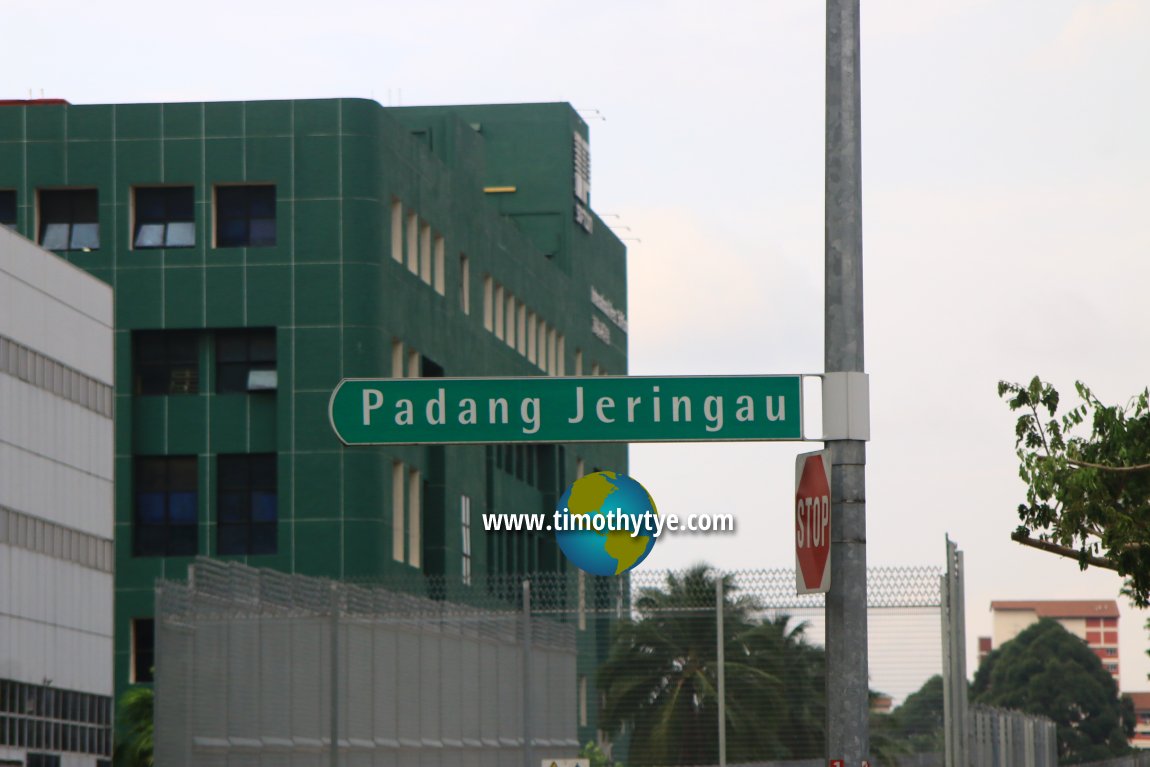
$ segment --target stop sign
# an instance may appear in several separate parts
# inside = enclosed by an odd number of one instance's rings
[[[829,566],[831,522],[830,485],[830,459],[827,450],[797,455],[796,466],[795,519],[796,589],[798,594],[825,592],[830,588],[830,570]]]

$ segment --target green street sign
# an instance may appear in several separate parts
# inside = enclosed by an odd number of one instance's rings
[[[801,378],[797,375],[772,376],[692,377],[546,377],[496,378],[343,379],[334,390],[329,403],[329,418],[336,435],[346,445],[397,444],[473,444],[551,442],[660,442],[802,440]]]

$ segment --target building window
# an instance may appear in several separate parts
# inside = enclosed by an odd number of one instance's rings
[[[133,541],[134,556],[194,556],[198,549],[198,493],[197,462],[195,456],[164,456],[160,457],[137,457],[135,464],[134,480],[135,494],[135,519]]]
[[[276,553],[278,516],[276,454],[253,454],[249,455],[218,455],[218,506],[217,549],[219,554],[260,555]]]
[[[445,240],[443,236],[437,234],[434,239],[434,288],[437,293],[441,295],[445,295],[446,288],[445,271]]]
[[[154,618],[134,618],[131,624],[131,677],[130,682],[137,683],[152,682],[155,662],[154,643]]]
[[[405,558],[404,520],[405,516],[404,492],[406,471],[403,462],[394,460],[392,468],[392,543],[393,559],[398,562],[403,562]]]
[[[519,302],[517,309],[517,317],[516,321],[517,329],[517,351],[522,355],[526,356],[527,350],[527,340],[526,335],[527,309],[525,303]]]
[[[40,214],[39,229],[40,244],[46,249],[62,251],[69,250],[94,250],[99,248],[98,193],[96,189],[67,189],[63,190],[39,190],[39,210]]]
[[[216,393],[230,393],[275,390],[277,386],[275,329],[254,329],[250,330],[220,332],[216,337]]]
[[[1105,631],[1103,635],[1103,643],[1107,645],[1118,645],[1118,632]]]
[[[493,279],[489,276],[484,276],[483,283],[483,318],[484,328],[489,331],[493,331]]]
[[[165,395],[198,393],[199,387],[198,339],[195,333],[183,331],[138,331],[133,334],[134,360],[134,376],[133,389],[136,395]]]
[[[421,222],[419,230],[420,272],[420,279],[429,285],[432,285],[432,241],[431,228],[429,224]]]
[[[141,187],[134,190],[134,221],[133,247],[138,249],[157,248],[176,248],[193,247],[195,243],[194,191],[191,186],[183,187]]]
[[[462,495],[461,500],[462,574],[462,582],[466,585],[470,585],[472,581],[471,540],[471,500],[469,496]]]
[[[57,754],[39,753],[28,752],[26,758],[26,767],[60,767],[61,763],[61,756]],[[41,744],[41,747],[52,747],[47,744]],[[43,723],[36,723],[42,725]]]
[[[534,311],[529,311],[526,318],[526,354],[528,361],[534,364],[537,359],[536,349],[537,343],[537,319]]]
[[[504,338],[505,298],[504,287],[496,282],[494,293],[494,303],[493,307],[494,327],[494,333],[496,337],[501,340]]]
[[[412,212],[408,212],[406,222],[406,240],[407,262],[408,270],[413,274],[418,275],[419,269],[418,237],[419,225],[417,213]]]
[[[507,290],[506,295],[505,314],[506,312],[504,341],[514,349],[516,345],[517,299]]]
[[[402,264],[403,260],[403,206],[401,201],[393,198],[391,205],[391,257],[397,262]]]
[[[420,470],[412,468],[408,472],[407,502],[408,508],[407,530],[408,542],[407,561],[409,565],[417,568],[421,567],[421,528],[422,506],[422,478]]]
[[[276,190],[274,185],[251,185],[247,186],[222,186],[216,188],[216,247],[251,247],[272,246],[276,245]]]
[[[470,314],[470,292],[469,287],[470,281],[468,257],[464,254],[460,254],[459,261],[459,285],[460,307],[464,314]]]
[[[14,230],[17,224],[17,215],[16,194],[15,190],[0,190],[0,226],[4,226]]]
[[[1103,618],[1103,626],[1116,628],[1118,623],[1118,619],[1113,617]]]
[[[391,377],[396,378],[404,378],[404,361],[405,359],[403,342],[397,339],[393,339],[392,344],[391,367],[392,368]]]

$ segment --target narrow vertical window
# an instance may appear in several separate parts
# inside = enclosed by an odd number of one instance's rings
[[[392,342],[391,363],[391,376],[394,378],[404,378],[404,350],[402,341],[394,338]]]
[[[557,375],[557,331],[554,327],[550,327],[548,332],[547,347],[547,365],[546,370],[551,375]]]
[[[506,299],[506,313],[505,340],[508,345],[514,348],[516,344],[516,329],[517,301],[513,295],[508,292]]]
[[[575,364],[574,374],[577,376],[583,376],[583,353],[581,349],[576,349],[574,356]]]
[[[459,294],[460,308],[464,314],[470,314],[470,286],[469,263],[468,257],[464,254],[460,254],[459,261]]]
[[[517,351],[522,355],[526,355],[526,318],[527,314],[526,305],[520,301],[518,308],[516,321],[517,329]]]
[[[534,311],[529,311],[526,320],[526,348],[526,354],[528,361],[534,364],[537,358],[537,319]]]
[[[408,473],[407,503],[408,507],[408,544],[407,561],[409,565],[417,568],[421,567],[421,528],[422,506],[422,481],[420,469],[411,469]]]
[[[407,355],[407,378],[417,378],[421,377],[421,356],[418,351],[409,348]]]
[[[503,339],[504,335],[504,290],[502,285],[496,284],[494,294],[494,304],[493,308],[494,320],[494,333],[497,338]]]
[[[557,376],[566,376],[565,359],[565,338],[561,333],[558,337],[557,350]]]
[[[537,364],[540,369],[546,372],[548,368],[548,350],[547,346],[548,330],[547,323],[540,318],[538,325],[537,337],[538,341],[538,349]]]
[[[405,491],[406,472],[404,464],[400,461],[394,461],[392,468],[392,545],[393,559],[398,562],[403,562],[405,558],[405,543],[404,530],[405,508]]]
[[[15,190],[0,190],[0,225],[10,229],[15,230],[17,225],[17,199]]]
[[[585,460],[582,458],[576,458],[576,479],[583,477],[586,473],[586,469]]]
[[[443,236],[437,234],[434,239],[434,288],[438,294],[445,295],[445,241]]]
[[[397,262],[402,264],[404,256],[403,251],[403,206],[401,201],[397,198],[393,198],[391,205],[391,257]]]
[[[465,585],[471,585],[471,500],[469,496],[461,495],[461,528],[462,580]]]
[[[418,218],[417,214],[413,212],[408,212],[406,222],[406,253],[408,270],[413,274],[418,275],[419,269],[418,236]]]
[[[431,228],[429,224],[421,221],[420,230],[420,238],[419,242],[420,250],[420,276],[423,281],[429,285],[432,284],[432,251]]]
[[[483,283],[483,318],[484,328],[489,332],[493,331],[493,282],[491,276],[484,276]]]
[[[153,671],[155,663],[154,640],[154,618],[136,618],[131,620],[131,677],[129,681],[133,683],[147,683],[153,681]]]

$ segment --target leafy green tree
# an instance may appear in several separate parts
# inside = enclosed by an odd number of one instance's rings
[[[1081,403],[1058,416],[1060,398],[1056,388],[1036,377],[1026,385],[1000,381],[998,395],[1006,399],[1011,410],[1020,413],[1015,428],[1020,477],[1027,483],[1027,499],[1017,510],[1022,523],[1011,536],[1020,543],[1077,560],[1082,568],[1093,566],[1114,570],[1127,578],[1124,591],[1141,607],[1150,606],[1150,390],[1144,390],[1124,406],[1104,405],[1082,382],[1075,384]]]
[[[911,694],[891,715],[893,730],[901,740],[907,744],[911,752],[941,751],[943,747],[944,707],[944,688],[942,675],[935,675],[926,681],[919,690]]]
[[[1106,759],[1129,752],[1127,740],[1133,731],[1134,713],[1129,698],[1120,698],[1115,680],[1103,667],[1101,661],[1084,642],[1053,620],[1043,619],[1024,630],[1015,638],[990,653],[978,668],[973,685],[974,702],[1045,716],[1056,722],[1060,763],[1067,764]]]
[[[580,749],[580,756],[589,760],[590,767],[626,767],[622,762],[613,762],[595,741],[589,741]]]
[[[153,767],[154,729],[154,695],[152,687],[133,687],[125,692],[119,700],[117,716],[119,729],[114,755],[114,760],[117,767]]]
[[[618,623],[608,658],[599,671],[599,685],[606,695],[601,723],[608,732],[627,731],[630,737],[629,763],[645,765],[712,764],[718,761],[717,650],[714,577],[701,565],[680,576],[670,576],[664,589],[645,589],[634,604],[639,620]],[[788,628],[790,619],[756,620],[760,606],[746,595],[738,595],[731,579],[725,576],[723,609],[728,763],[819,754],[823,744],[824,695],[822,650],[806,644],[802,626]]]

